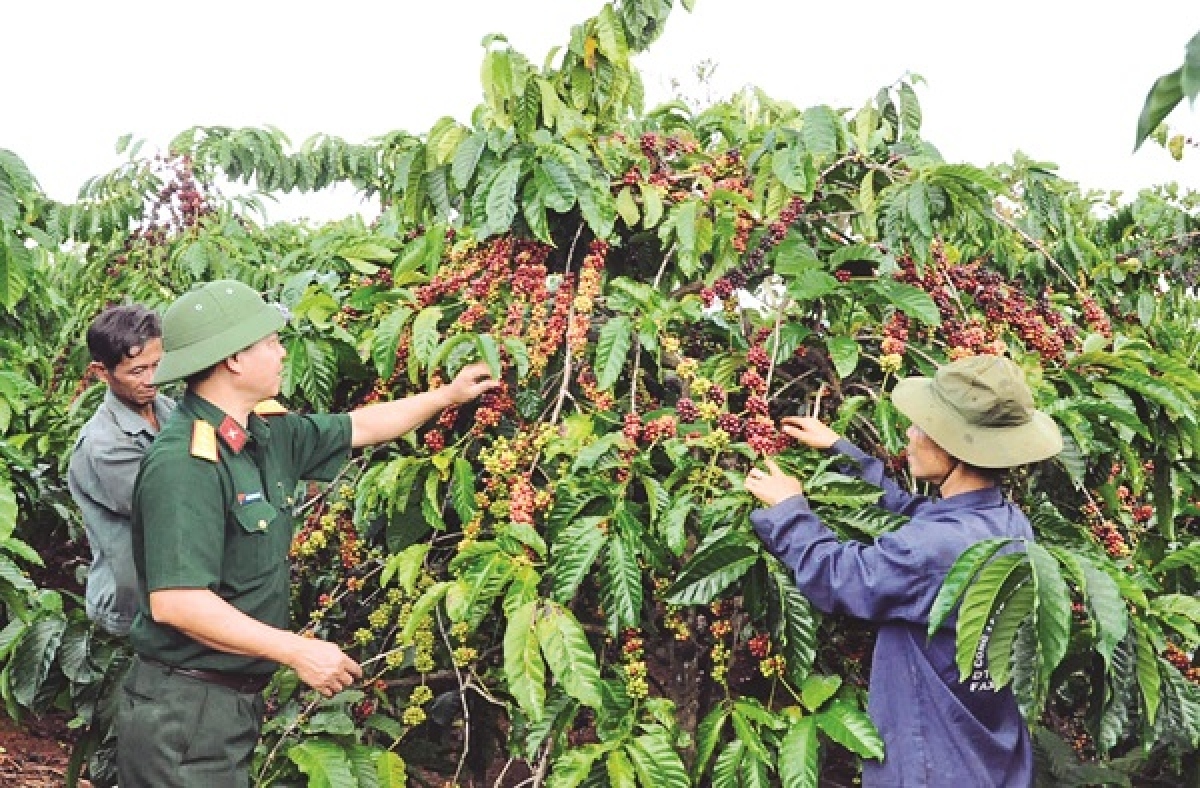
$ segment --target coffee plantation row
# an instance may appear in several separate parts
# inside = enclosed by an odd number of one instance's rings
[[[74,438],[104,388],[84,379],[86,325],[105,305],[134,300],[160,309],[195,283],[225,276],[244,281],[289,307],[283,399],[295,411],[339,411],[437,386],[470,361],[485,360],[506,386],[421,428],[405,442],[359,455],[332,485],[306,488],[293,547],[293,626],[340,644],[367,669],[361,686],[325,701],[282,670],[267,691],[269,715],[253,769],[258,785],[419,785],[683,786],[851,785],[860,760],[883,757],[882,741],[865,713],[870,627],[815,611],[751,531],[743,474],[766,455],[801,475],[817,513],[845,539],[870,540],[903,522],[875,506],[879,490],[836,472],[827,457],[793,446],[776,428],[780,415],[817,414],[905,477],[903,421],[888,398],[895,381],[970,354],[1007,354],[1023,367],[1039,405],[1060,424],[1067,447],[1059,457],[1008,479],[1039,538],[1009,560],[990,562],[1001,543],[969,550],[944,585],[934,625],[957,610],[958,664],[966,675],[983,636],[994,682],[1012,686],[1037,742],[1039,779],[1053,785],[1171,785],[1200,778],[1197,563],[1200,558],[1200,307],[1195,299],[1200,223],[1196,196],[1162,186],[1121,204],[1058,178],[1053,165],[1025,158],[985,169],[946,162],[921,134],[922,110],[909,81],[886,86],[855,109],[792,106],[751,89],[699,110],[682,101],[646,109],[632,56],[650,46],[672,12],[670,0],[621,0],[578,26],[559,54],[540,67],[495,35],[484,42],[482,101],[468,123],[444,117],[425,133],[392,132],[362,145],[320,135],[295,148],[275,129],[189,128],[153,157],[125,138],[126,165],[88,182],[73,205],[49,200],[16,153],[0,150],[0,687],[8,714],[19,720],[57,706],[74,712],[85,731],[72,766],[104,774],[114,685],[125,650],[88,623],[68,563],[87,554],[64,476]],[[221,196],[230,181],[267,195],[350,185],[379,202],[378,220],[262,223],[255,198]]]

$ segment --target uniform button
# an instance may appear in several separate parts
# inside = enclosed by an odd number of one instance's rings
[[[289,506],[293,505],[294,501],[294,499],[290,496],[286,498],[286,502]]]
[[[268,526],[267,522],[264,520],[260,520],[258,523],[258,530],[266,530]]]

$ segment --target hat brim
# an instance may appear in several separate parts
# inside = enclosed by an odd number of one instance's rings
[[[1053,419],[1039,411],[1034,411],[1032,420],[1022,425],[988,427],[968,424],[957,411],[942,402],[933,390],[933,380],[929,378],[907,378],[898,382],[892,393],[892,401],[896,408],[950,455],[971,465],[983,468],[1008,468],[1040,461],[1056,456],[1063,448],[1062,434]]]
[[[272,304],[265,304],[254,315],[229,326],[226,330],[201,341],[176,349],[166,349],[153,380],[156,386],[186,378],[209,367],[250,346],[282,328],[287,323],[280,310]]]

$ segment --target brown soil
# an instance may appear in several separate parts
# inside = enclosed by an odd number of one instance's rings
[[[64,785],[74,734],[65,726],[70,716],[60,712],[54,712],[37,719],[30,719],[19,725],[0,712],[0,785],[16,788],[60,788]]]

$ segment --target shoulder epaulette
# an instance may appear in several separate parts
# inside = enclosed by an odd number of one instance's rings
[[[196,419],[193,424],[192,436],[190,446],[190,455],[215,463],[219,461],[216,433],[214,427],[208,422],[202,419]]]
[[[287,414],[288,410],[275,399],[269,399],[259,403],[253,408],[253,412],[257,415],[264,417],[283,415]]]

